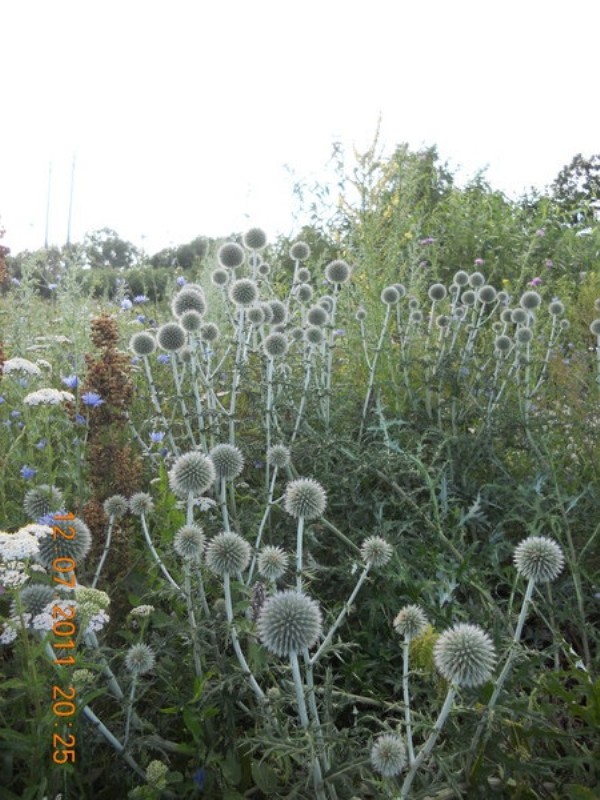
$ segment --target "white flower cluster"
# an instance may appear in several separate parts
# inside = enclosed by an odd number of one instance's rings
[[[0,562],[16,561],[36,556],[39,551],[39,541],[42,537],[52,533],[52,528],[48,526],[35,524],[31,524],[24,527],[13,533],[0,532]]]
[[[63,402],[70,401],[74,402],[75,398],[73,394],[67,391],[58,390],[53,388],[43,388],[26,395],[23,401],[27,406],[50,405],[59,405]]]
[[[106,612],[102,610],[92,615],[89,620],[88,624],[84,632],[85,634],[94,633],[99,631],[103,629],[106,624],[110,621],[110,616]]]
[[[37,376],[41,375],[41,370],[36,364],[26,359],[19,357],[14,357],[4,362],[3,367],[3,374],[17,373],[21,373],[29,375]]]
[[[0,563],[0,584],[5,588],[16,588],[22,585],[28,580],[28,576],[25,570],[26,566],[25,562],[21,561],[9,561],[5,563]]]
[[[141,605],[132,609],[130,612],[131,615],[141,617],[146,617],[150,616],[155,609],[155,607],[151,605]]]

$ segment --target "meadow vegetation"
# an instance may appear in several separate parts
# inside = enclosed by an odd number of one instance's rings
[[[597,797],[600,723],[599,636],[600,227],[588,195],[570,191],[566,172],[551,193],[510,201],[479,177],[460,189],[433,149],[415,154],[402,145],[388,158],[378,158],[375,145],[347,172],[340,150],[336,197],[326,187],[299,185],[296,193],[311,219],[293,240],[270,241],[259,227],[216,241],[202,238],[149,258],[106,231],[84,244],[2,258],[0,312],[0,670],[0,787],[6,800],[70,798],[318,798],[322,800],[507,798],[590,800]]]

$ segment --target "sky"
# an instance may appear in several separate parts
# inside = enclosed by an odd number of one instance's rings
[[[576,153],[600,153],[597,35],[600,25],[600,1],[583,0],[573,3],[526,0],[303,0],[299,2],[267,0],[53,0],[3,2],[0,56],[2,127],[0,135],[0,220],[6,231],[3,241],[14,252],[44,246],[47,226],[49,244],[63,244],[67,237],[72,170],[75,157],[70,241],[80,241],[86,233],[107,226],[149,253],[205,235],[218,238],[259,224],[270,236],[295,234],[299,226],[292,188],[295,179],[329,181],[327,166],[334,141],[363,152],[373,141],[380,119],[380,146],[384,154],[405,141],[413,149],[434,145],[463,182],[483,168],[492,186],[514,198],[533,186],[543,190]]]

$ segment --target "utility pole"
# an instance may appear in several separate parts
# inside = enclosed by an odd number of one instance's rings
[[[71,231],[72,213],[73,205],[74,183],[75,168],[76,162],[76,157],[74,152],[72,162],[70,190],[69,203],[68,216],[67,237],[66,244],[69,248],[71,241]]]
[[[51,160],[49,163],[48,178],[47,201],[46,212],[45,235],[45,242],[44,246],[47,251],[48,249],[49,227],[50,204],[51,200],[52,165]]]

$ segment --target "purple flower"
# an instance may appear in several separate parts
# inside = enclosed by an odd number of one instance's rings
[[[98,393],[94,392],[85,392],[81,397],[82,402],[87,406],[95,408],[104,403],[104,401]]]
[[[545,236],[545,230],[542,228],[536,230],[535,235],[541,238]]]
[[[0,404],[4,403],[5,402],[5,398],[4,397],[0,395]]]
[[[76,414],[75,417],[75,422],[80,425],[86,425],[87,421],[85,417],[80,414]]]
[[[170,358],[169,354],[159,354],[157,357],[158,362],[162,364],[166,364],[170,362]]]
[[[130,363],[135,366],[136,365],[140,362],[140,358],[137,356],[133,356]]]
[[[133,306],[133,304],[130,299],[126,298],[125,298],[120,302],[121,309],[126,311],[130,310]]]
[[[45,439],[41,439],[40,441],[36,443],[35,447],[40,450],[44,449],[45,448],[47,444],[47,440]]]
[[[552,268],[554,265],[553,261],[550,259],[546,259],[544,263],[544,266],[547,268]]]
[[[143,323],[141,324],[145,323],[145,316],[140,314],[136,316],[136,318],[138,322]]]
[[[346,332],[345,329],[338,329],[334,331],[334,336],[339,337],[344,336]]]
[[[427,237],[420,240],[419,239],[419,244],[422,245],[427,245],[435,243],[436,239],[432,237]]]
[[[161,431],[156,431],[158,432],[153,432],[150,434],[150,438],[151,442],[155,443],[159,443],[163,441],[165,433]]]
[[[75,390],[78,385],[78,377],[75,375],[70,375],[62,378],[61,380],[64,385],[71,390]]]
[[[474,261],[474,265],[477,266],[483,266],[485,263],[484,259],[480,258],[476,258]]]
[[[193,775],[193,780],[197,785],[201,792],[205,786],[206,774],[204,768],[198,768]]]
[[[529,285],[534,286],[538,286],[542,283],[542,279],[539,277],[534,277],[529,283]]]
[[[168,454],[169,453],[168,448],[162,448],[159,452],[159,453],[164,459]]]
[[[48,284],[48,288],[50,291],[54,291],[58,286],[58,284],[54,283],[50,283]]]
[[[20,473],[23,478],[27,480],[33,478],[37,473],[37,469],[28,467],[26,465],[21,468]]]
[[[14,410],[10,412],[10,416],[16,418],[21,416],[21,412],[17,410]]]
[[[184,276],[179,276],[176,281],[176,282],[179,287],[183,287],[186,283],[186,280]]]
[[[143,295],[138,295],[133,298],[133,303],[136,304],[142,304],[148,302],[148,298],[145,295],[141,294]]]

